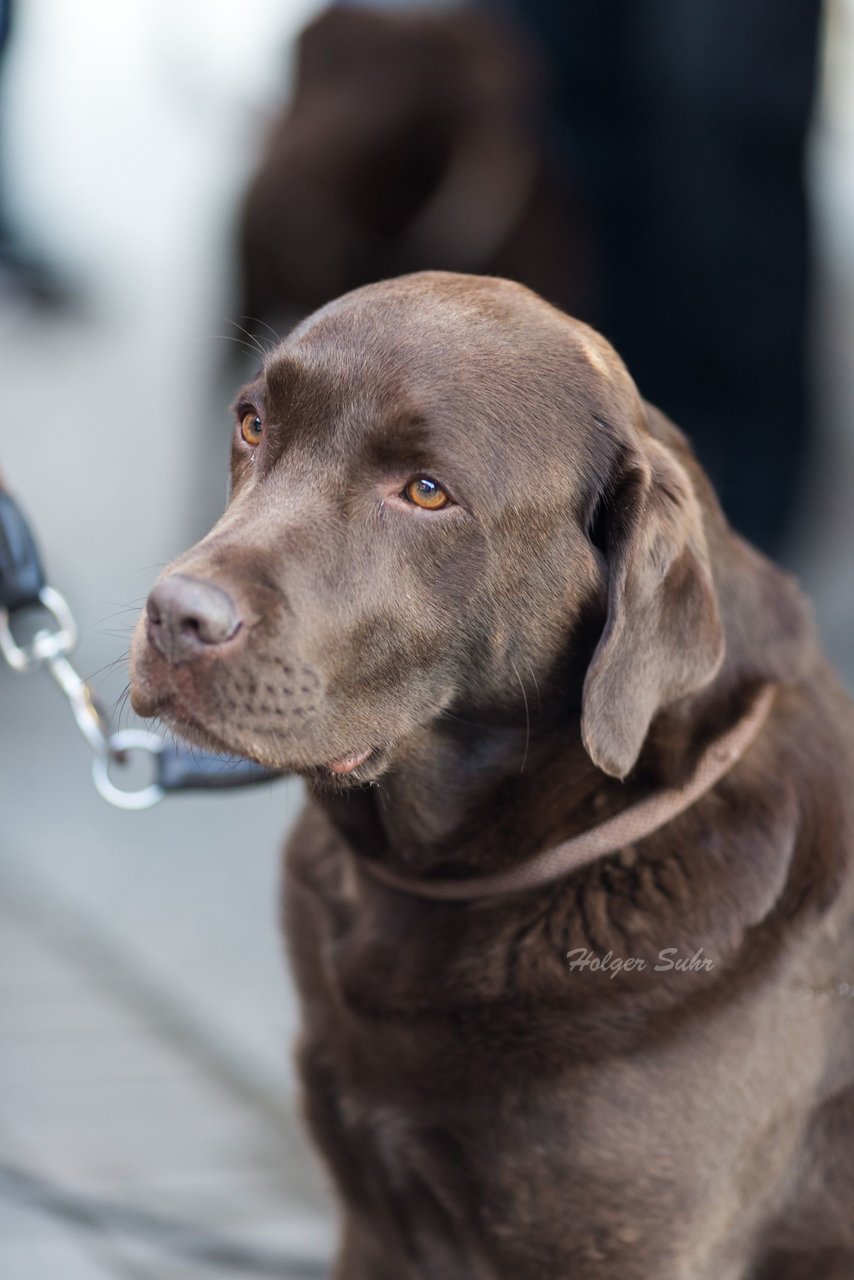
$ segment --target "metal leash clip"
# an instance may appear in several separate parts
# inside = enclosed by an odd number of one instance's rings
[[[5,490],[0,489],[0,650],[11,669],[21,674],[45,669],[67,699],[77,726],[93,751],[93,780],[98,793],[114,807],[129,810],[144,810],[156,804],[169,792],[234,788],[271,780],[282,775],[239,757],[222,756],[164,741],[156,734],[144,729],[115,730],[103,705],[69,660],[77,641],[77,627],[66,599],[47,583],[33,534],[19,507]],[[116,771],[127,767],[135,752],[151,757],[150,779],[140,787],[120,787],[114,777]]]
[[[18,643],[12,631],[10,612],[7,608],[0,609],[0,649],[9,665],[17,672],[26,672],[38,667],[56,657],[65,655],[73,649],[77,639],[77,628],[66,600],[57,590],[45,585],[40,588],[36,602],[49,614],[56,625],[54,629],[41,629],[26,643]]]

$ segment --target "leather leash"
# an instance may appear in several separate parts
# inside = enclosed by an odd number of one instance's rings
[[[531,890],[554,882],[609,854],[646,838],[686,810],[720,781],[744,755],[765,723],[777,692],[776,684],[761,685],[741,718],[706,748],[689,779],[681,787],[664,789],[640,800],[601,823],[517,865],[496,873],[462,879],[429,880],[405,876],[375,862],[360,858],[356,862],[362,872],[387,887],[409,895],[440,901],[469,901]]]

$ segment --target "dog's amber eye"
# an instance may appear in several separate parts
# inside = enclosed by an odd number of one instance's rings
[[[409,482],[404,491],[405,498],[414,505],[426,510],[436,511],[444,507],[451,501],[447,494],[435,481],[426,477],[420,477]]]
[[[241,434],[244,441],[251,446],[257,446],[261,441],[263,430],[263,425],[259,416],[253,412],[249,412],[243,415],[241,422]]]

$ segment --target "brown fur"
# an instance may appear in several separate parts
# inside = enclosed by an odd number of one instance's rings
[[[590,239],[578,198],[552,171],[554,166],[539,136],[545,109],[545,70],[521,31],[471,9],[387,9],[349,4],[332,6],[311,20],[296,44],[293,95],[273,127],[240,211],[239,240],[243,313],[249,325],[300,316],[349,289],[402,272],[430,268],[492,272],[524,281],[563,306],[582,310],[589,290]]]
[[[806,608],[792,580],[731,532],[682,434],[644,401],[608,343],[516,284],[431,272],[367,287],[319,311],[274,351],[236,405],[263,418],[263,442],[253,453],[235,437],[232,501],[218,526],[167,571],[214,582],[230,594],[244,622],[235,636],[170,663],[141,622],[134,648],[134,705],[197,738],[306,775],[313,789],[287,854],[286,928],[306,1019],[300,1054],[310,1124],[340,1191],[344,1226],[335,1280],[852,1280],[854,1268],[854,1004],[851,853],[854,848],[854,714],[816,650]],[[470,874],[511,864],[595,823],[656,786],[681,782],[706,743],[736,719],[759,682],[781,684],[771,717],[739,765],[687,812],[651,836],[548,888],[494,901],[442,905],[394,893],[359,872],[360,859],[376,858],[410,874]],[[441,481],[458,504],[433,514],[409,508],[398,495],[420,473]],[[580,949],[600,958],[645,960],[647,968],[573,969],[566,958]],[[364,767],[334,778],[328,763],[375,746]],[[659,967],[700,953],[712,966]]]

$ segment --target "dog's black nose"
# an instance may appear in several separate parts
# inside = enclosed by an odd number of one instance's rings
[[[206,651],[231,639],[241,626],[241,619],[231,598],[223,589],[211,583],[174,573],[160,582],[152,589],[147,601],[148,632],[154,647],[173,665],[189,661]]]

